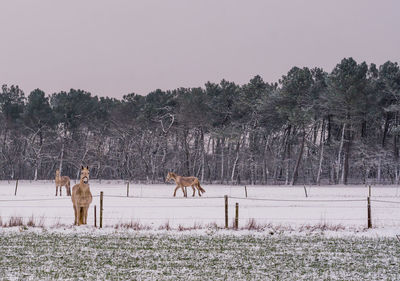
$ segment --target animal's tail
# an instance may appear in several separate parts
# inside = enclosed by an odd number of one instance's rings
[[[203,193],[205,193],[205,190],[200,186],[200,182],[198,181],[197,180],[197,184],[196,184],[199,190]]]

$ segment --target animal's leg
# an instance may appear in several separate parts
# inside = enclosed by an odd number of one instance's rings
[[[81,210],[81,221],[83,225],[84,223],[85,211],[85,207],[82,207]]]
[[[197,185],[199,192],[200,197],[202,192],[203,194],[205,191],[201,186],[199,182],[198,181]]]
[[[79,208],[81,209],[80,212],[81,212],[80,215],[80,223],[83,224],[84,224],[84,212],[85,208],[83,207]]]
[[[77,225],[77,209],[75,205],[73,206],[75,219],[74,220],[74,225]]]
[[[200,190],[196,184],[197,192],[198,190],[198,195],[201,196],[201,194]]]
[[[173,197],[174,196],[175,197],[176,196],[176,192],[179,187],[179,185],[177,185],[174,191]]]
[[[83,224],[84,224],[84,209],[86,208],[82,207],[80,209],[81,214],[80,212],[80,223]]]
[[[85,214],[86,208],[84,207],[83,206],[81,210],[82,212],[82,216],[81,214],[82,220],[82,224],[85,224]]]
[[[71,192],[70,183],[68,183],[66,187],[67,189],[67,196],[71,196]]]
[[[78,213],[76,214],[77,220],[77,225],[79,226],[81,223],[81,208],[79,207],[78,206],[76,212]]]
[[[185,186],[183,186],[182,189],[183,189],[184,197],[187,197],[187,190]]]
[[[60,196],[62,196],[62,185],[60,185]]]
[[[87,222],[88,211],[88,207],[84,207],[86,208],[83,208],[84,212],[83,217],[83,224],[85,224],[86,226]]]
[[[58,186],[56,184],[56,195],[54,196],[58,196]]]
[[[192,197],[196,196],[195,195],[195,192],[196,190],[194,186],[195,185],[190,186],[192,187],[193,191]]]

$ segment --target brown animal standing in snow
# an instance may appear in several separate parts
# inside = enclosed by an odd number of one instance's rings
[[[60,191],[60,197],[62,194],[62,186],[65,186],[67,194],[67,196],[71,196],[70,179],[68,176],[62,176],[61,177],[60,172],[57,168],[56,173],[55,181],[56,187],[56,197],[58,194],[58,186]]]
[[[92,194],[91,194],[88,182],[89,182],[89,169],[88,165],[85,169],[82,165],[80,177],[80,183],[73,186],[71,199],[73,203],[74,212],[75,216],[75,220],[74,224],[76,225],[87,224],[88,208],[92,201]]]
[[[185,187],[190,186],[191,186],[193,190],[193,195],[191,196],[195,196],[195,192],[197,188],[198,192],[198,193],[200,197],[202,192],[203,194],[205,191],[200,185],[200,183],[197,177],[183,177],[176,174],[172,172],[168,172],[166,180],[166,182],[170,181],[172,178],[176,183],[177,185],[174,191],[174,197],[176,196],[176,192],[178,188],[182,188],[185,197],[187,197],[187,193],[186,192]]]

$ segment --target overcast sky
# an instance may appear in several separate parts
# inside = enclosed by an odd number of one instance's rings
[[[351,56],[360,62],[381,64],[388,60],[400,62],[400,0],[394,0],[275,0],[241,0],[125,0],[70,0],[66,1],[42,0],[0,0],[0,84],[18,84],[26,94],[38,87],[48,94],[72,88],[88,90],[95,95],[120,97],[131,92],[144,95],[158,88],[165,90],[180,87],[192,87],[203,86],[207,81],[216,82],[225,79],[243,84],[259,73],[266,82],[275,82],[293,66],[321,67],[330,72],[342,58]]]

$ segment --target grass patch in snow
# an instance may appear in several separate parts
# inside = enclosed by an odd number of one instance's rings
[[[395,238],[359,238],[352,237],[328,238],[321,235],[300,236],[276,235],[250,235],[212,234],[194,235],[189,233],[169,232],[160,233],[142,232],[121,232],[102,234],[76,233],[57,233],[44,231],[3,232],[0,236],[0,275],[5,279],[44,280],[77,280],[138,280],[263,280],[399,280],[400,276],[399,258],[400,244]]]
[[[44,221],[45,221],[44,217],[36,218],[32,215],[26,220],[19,216],[12,216],[7,220],[3,220],[3,219],[0,215],[0,227],[8,228],[13,227],[22,227],[26,228],[31,227],[39,227],[43,228],[44,226]]]
[[[126,223],[120,223],[113,226],[116,229],[131,229],[136,231],[145,230],[150,230],[150,226],[144,225],[142,224],[138,221],[131,220],[130,222]]]

